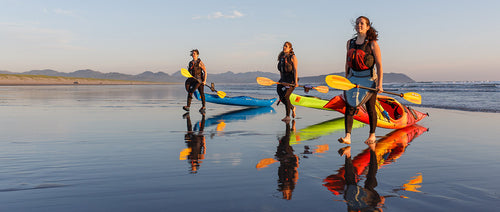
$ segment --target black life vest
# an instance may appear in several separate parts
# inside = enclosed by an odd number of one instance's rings
[[[195,61],[193,60],[189,62],[189,64],[188,69],[192,76],[198,79],[203,79],[205,74],[202,68],[201,67],[200,62],[201,64],[201,59],[199,58]]]
[[[349,43],[349,47],[347,59],[348,67],[349,67],[356,71],[360,71],[370,69],[372,69],[375,63],[373,52],[371,48],[371,42],[367,41],[360,45],[356,44],[356,38],[352,38]]]
[[[279,61],[277,67],[280,72],[280,82],[295,83],[295,74],[296,70],[292,61],[292,58],[294,54],[282,54],[284,55],[279,58]]]

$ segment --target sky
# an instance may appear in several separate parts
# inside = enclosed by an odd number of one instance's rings
[[[298,76],[313,76],[344,71],[347,40],[354,36],[353,21],[360,15],[367,16],[378,31],[384,73],[403,73],[418,81],[500,80],[500,39],[499,14],[500,1],[494,0],[465,1],[461,0],[422,0],[416,1],[394,0],[375,1],[293,0],[192,0],[188,1],[170,0],[84,0],[0,0],[0,70],[15,72],[48,69],[65,72],[89,69],[105,73],[114,72],[137,74],[147,71],[173,73],[185,68],[190,60],[189,51],[196,48],[200,50],[200,57],[206,65],[208,74],[231,71],[235,73],[257,71],[276,72],[277,58],[285,41],[290,41],[298,60]]]

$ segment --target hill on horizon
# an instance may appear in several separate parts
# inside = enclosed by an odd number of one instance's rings
[[[170,75],[164,72],[155,72],[148,71],[135,75],[126,74],[115,72],[104,73],[88,69],[74,71],[69,73],[56,71],[49,69],[45,69],[43,70],[35,70],[19,73],[4,71],[0,71],[1,74],[11,74],[34,75],[56,76],[65,77],[90,78],[99,79],[109,79],[133,81],[165,82],[184,82],[186,78],[178,71]],[[207,80],[208,82],[221,83],[255,83],[256,77],[266,77],[276,81],[279,80],[279,72],[274,73],[258,71],[241,73],[236,73],[229,71],[228,72],[216,74],[209,74]],[[384,73],[384,83],[389,83],[394,82],[403,83],[416,82],[406,75],[401,73]],[[298,76],[301,83],[321,84],[326,84],[324,80],[327,74],[323,75],[302,77]],[[344,76],[344,73],[329,73],[331,74]]]

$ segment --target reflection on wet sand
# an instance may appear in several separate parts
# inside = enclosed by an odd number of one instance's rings
[[[280,163],[278,170],[278,188],[277,190],[281,192],[283,196],[283,199],[291,200],[293,191],[296,183],[298,179],[298,173],[297,169],[299,165],[299,157],[294,154],[294,150],[290,144],[290,136],[291,132],[289,123],[286,123],[286,128],[285,135],[279,139],[279,143],[276,150],[275,157]]]
[[[306,141],[316,139],[323,136],[328,135],[341,130],[344,130],[344,118],[340,117],[309,126],[304,128],[297,131],[293,130],[290,140],[291,145],[299,144],[303,141]],[[364,126],[364,123],[357,121],[353,121],[353,128],[359,128]]]
[[[278,189],[276,189],[282,193],[282,199],[292,200],[292,194],[298,179],[299,155],[304,158],[308,158],[308,155],[324,153],[330,149],[328,144],[317,145],[312,149],[307,145],[304,146],[304,151],[298,155],[294,153],[293,145],[300,144],[301,141],[316,139],[322,136],[330,134],[344,128],[343,118],[334,119],[309,126],[297,132],[295,127],[296,121],[292,119],[292,122],[285,123],[285,135],[280,138],[274,158],[269,158],[261,159],[256,166],[257,169],[265,168],[274,163],[279,162],[278,175]],[[364,125],[358,121],[356,126],[360,127]]]
[[[340,155],[345,155],[345,162],[344,169],[345,167],[344,177],[345,183],[344,198],[346,202],[348,207],[348,211],[380,211],[385,201],[385,197],[381,197],[375,189],[378,184],[377,182],[376,175],[378,170],[377,157],[375,151],[375,144],[369,144],[369,164],[367,168],[368,172],[366,175],[365,185],[362,187],[358,185],[359,177],[355,173],[355,168],[351,159],[350,146],[342,148],[338,151]]]
[[[267,158],[260,160],[256,167],[258,169],[267,167],[271,164],[278,162],[280,163],[278,170],[278,189],[282,194],[283,199],[291,200],[293,191],[298,179],[298,175],[299,157],[294,154],[294,150],[290,143],[291,130],[295,127],[295,120],[291,121],[293,127],[290,126],[290,122],[286,123],[285,121],[286,130],[285,128],[285,135],[280,138],[274,158]]]
[[[346,156],[345,165],[337,171],[337,174],[331,175],[324,179],[324,186],[328,188],[334,195],[344,194],[344,198],[348,206],[348,210],[362,210],[369,209],[378,211],[384,203],[385,198],[378,195],[374,188],[377,186],[376,174],[378,169],[383,166],[391,163],[402,156],[410,142],[415,138],[428,130],[427,128],[417,125],[413,125],[402,129],[396,130],[388,134],[384,137],[378,140],[376,144],[370,144],[369,147],[351,159],[350,147],[344,147],[339,150],[339,154]],[[405,185],[401,190],[409,190],[407,191],[417,190],[419,179],[421,183],[421,175]],[[357,185],[360,180],[362,175],[366,175],[365,186],[361,187]]]
[[[203,133],[205,125],[205,115],[202,116],[202,120],[195,125],[194,132],[190,117],[189,112],[182,115],[187,121],[187,131],[184,138],[187,148],[183,149],[180,154],[180,160],[185,160],[187,159],[190,164],[190,173],[196,174],[198,171],[203,159],[205,159],[206,147],[206,141],[205,137]]]
[[[187,147],[180,152],[179,160],[188,160],[190,164],[190,173],[197,173],[201,164],[205,158],[206,148],[206,140],[204,132],[205,127],[216,125],[217,135],[223,135],[223,131],[227,123],[234,122],[232,121],[247,120],[257,116],[269,113],[276,113],[272,107],[260,107],[258,108],[246,108],[244,109],[226,112],[206,119],[204,114],[202,114],[202,119],[195,124],[193,129],[189,112],[185,113],[183,117],[187,122],[187,131],[185,135],[185,140]]]
[[[248,120],[261,115],[271,113],[275,113],[275,110],[271,107],[260,107],[256,108],[248,108],[226,112],[209,118],[206,121],[205,126],[208,127],[216,125],[217,136],[218,135],[223,135],[223,132],[227,123],[244,120]]]

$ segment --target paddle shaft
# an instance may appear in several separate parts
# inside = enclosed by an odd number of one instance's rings
[[[379,90],[374,88],[362,86],[357,84],[353,84],[357,87],[370,90],[374,91],[378,91]],[[395,95],[402,97],[404,97],[404,94],[402,93],[397,93],[386,91],[381,91],[384,93]]]
[[[286,86],[295,86],[295,84],[285,83],[276,82],[276,84],[280,84]],[[303,85],[298,85],[298,87],[306,87]],[[312,87],[310,88],[316,89],[316,87]]]
[[[214,87],[210,86],[206,85],[208,84],[203,84],[206,86],[212,90],[210,91],[217,92],[218,92]]]
[[[197,80],[198,82],[199,83],[204,85],[211,89],[213,92],[218,92],[214,87],[210,86],[205,83],[201,82],[201,80],[193,77],[191,75],[190,78],[193,78]]]

